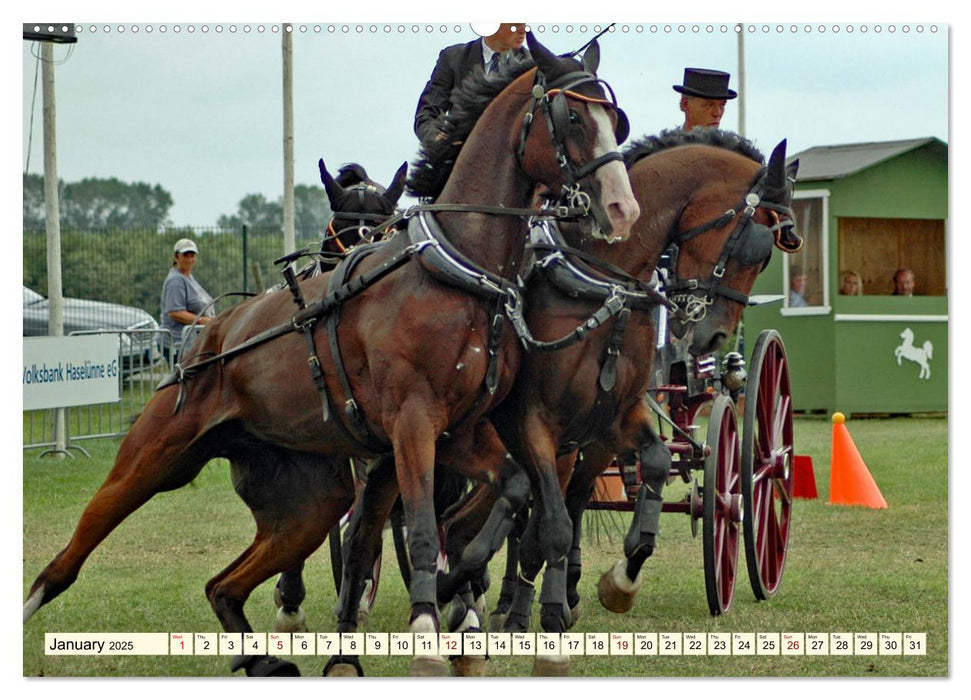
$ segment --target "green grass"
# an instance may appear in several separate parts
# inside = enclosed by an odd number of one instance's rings
[[[733,608],[721,618],[709,617],[705,597],[701,538],[693,539],[685,516],[663,515],[658,550],[646,567],[644,586],[632,612],[620,616],[604,611],[596,600],[596,579],[622,551],[620,542],[628,514],[588,513],[584,552],[585,574],[581,581],[582,611],[578,632],[926,632],[927,656],[723,657],[578,657],[571,668],[574,676],[735,677],[847,677],[948,676],[948,602],[947,421],[942,418],[897,418],[848,421],[847,427],[890,507],[885,510],[827,505],[831,424],[823,419],[801,418],[796,421],[797,453],[812,456],[819,495],[817,500],[797,500],[785,575],[779,594],[769,601],[756,603],[742,563]],[[158,496],[119,527],[89,559],[73,587],[38,612],[23,628],[23,675],[28,676],[228,676],[229,657],[56,657],[43,655],[44,632],[220,632],[203,592],[206,581],[249,545],[255,528],[248,511],[231,489],[227,463],[214,460],[190,487]],[[87,442],[92,459],[59,460],[24,455],[24,598],[35,576],[68,541],[84,504],[106,475],[118,443],[112,439]],[[387,539],[384,571],[368,631],[407,631],[408,601]],[[334,593],[326,545],[308,562],[306,610],[311,631],[334,631]],[[246,607],[255,630],[273,630],[272,580],[256,589]],[[408,657],[363,657],[369,676],[405,676]],[[499,657],[489,661],[489,676],[529,676],[532,658]],[[319,675],[325,658],[291,657],[305,675]],[[502,553],[491,569],[495,588],[499,587]],[[666,497],[677,498],[683,486],[673,483]]]

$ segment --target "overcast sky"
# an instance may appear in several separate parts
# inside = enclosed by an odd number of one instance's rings
[[[182,23],[148,21],[81,23],[77,44],[55,47],[58,174],[63,181],[109,177],[160,185],[173,195],[172,221],[178,225],[212,226],[220,215],[234,213],[242,196],[256,192],[277,201],[283,189],[282,24],[225,21]],[[790,154],[813,146],[934,136],[948,142],[948,25],[931,23],[829,22],[748,23],[744,39],[746,134],[765,152],[787,137]],[[352,160],[362,163],[376,180],[387,183],[401,162],[414,160],[418,146],[412,127],[415,104],[442,47],[476,37],[468,21],[374,22],[293,24],[295,180],[299,184],[319,184],[316,161],[322,156],[332,169]],[[612,85],[636,136],[681,124],[673,85],[681,82],[684,66],[718,68],[732,72],[731,87],[738,89],[739,64],[738,39],[732,23],[702,22],[685,23],[618,22],[613,32],[602,38],[601,76]],[[42,103],[36,42],[23,42],[23,169],[43,174]],[[548,48],[561,54],[583,45],[605,23],[536,22],[530,23]],[[738,130],[738,101],[729,103],[722,127]]]

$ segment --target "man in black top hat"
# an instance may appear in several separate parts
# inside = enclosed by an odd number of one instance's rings
[[[682,127],[686,132],[696,127],[719,127],[725,109],[726,101],[737,98],[737,93],[727,87],[731,74],[716,70],[693,68],[685,68],[683,85],[674,85],[672,89],[681,94],[680,107],[686,118]]]
[[[502,55],[507,52],[528,56],[528,50],[523,47],[526,34],[525,23],[502,23],[494,34],[462,44],[450,46],[441,51],[430,78],[420,96],[414,120],[414,131],[423,144],[437,137],[439,133],[433,120],[450,109],[452,102],[452,93],[477,65],[487,72],[497,69]]]

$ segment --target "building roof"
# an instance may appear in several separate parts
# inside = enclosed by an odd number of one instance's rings
[[[933,149],[940,152],[942,158],[947,159],[947,144],[934,137],[916,139],[813,147],[792,156],[789,160],[799,159],[798,181],[828,180],[846,177],[908,152],[930,145]]]

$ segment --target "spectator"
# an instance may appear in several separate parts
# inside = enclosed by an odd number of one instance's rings
[[[863,289],[862,280],[860,276],[856,271],[848,270],[841,273],[840,295],[853,295],[858,296],[863,294]]]
[[[903,267],[895,271],[893,278],[894,288],[893,295],[898,296],[913,296],[914,288],[914,275],[911,269]]]
[[[430,78],[420,96],[414,120],[414,131],[423,145],[439,137],[440,133],[436,128],[434,122],[436,118],[449,111],[452,103],[452,93],[475,67],[479,66],[488,72],[496,70],[501,59],[506,60],[505,55],[514,54],[528,57],[528,50],[523,47],[526,31],[524,23],[502,23],[494,34],[462,44],[451,45],[441,51]]]
[[[789,307],[794,308],[809,306],[805,296],[807,277],[806,273],[802,272],[796,272],[791,275],[790,283],[789,302]]]
[[[167,360],[178,355],[181,350],[184,329],[193,324],[204,325],[212,321],[211,317],[202,314],[211,306],[213,299],[197,281],[192,274],[198,250],[193,240],[184,238],[175,243],[173,263],[163,284],[160,303],[161,309],[161,327],[170,331],[171,335],[162,333],[162,349]]]
[[[685,116],[682,129],[688,131],[696,127],[711,127],[718,128],[725,111],[726,101],[737,98],[737,93],[727,87],[731,74],[716,70],[692,68],[686,68],[684,72],[683,85],[674,85],[673,89],[682,95],[679,106]]]

